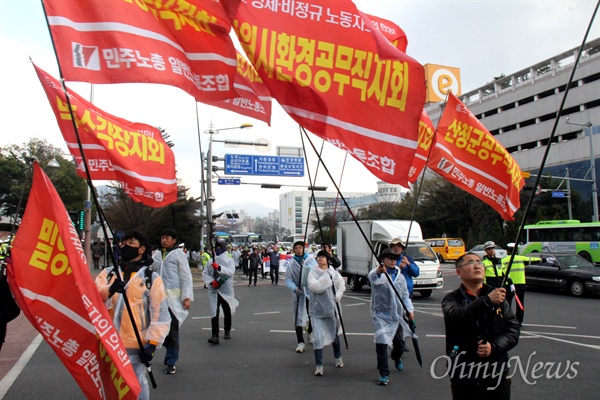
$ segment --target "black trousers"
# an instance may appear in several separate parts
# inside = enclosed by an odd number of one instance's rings
[[[258,269],[256,268],[250,268],[248,272],[249,272],[249,286],[250,286],[252,282],[252,278],[254,277],[254,285],[256,286],[257,281],[257,277]]]
[[[211,319],[212,336],[219,337],[219,326],[220,306],[223,310],[224,318],[224,330],[227,332],[231,330],[232,320],[231,314],[231,310],[229,304],[217,293],[217,307],[216,316]]]
[[[271,265],[270,272],[271,283],[278,283],[279,275],[279,267],[278,265],[276,266]]]
[[[452,399],[455,400],[510,400],[511,386],[511,379],[509,379],[504,376],[499,383],[496,381],[477,382],[467,381],[451,381]],[[497,387],[492,390],[488,390],[488,387]]]

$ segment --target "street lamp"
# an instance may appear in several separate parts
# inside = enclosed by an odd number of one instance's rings
[[[211,234],[212,232],[212,203],[215,199],[212,193],[212,188],[213,158],[212,153],[213,135],[222,131],[226,130],[251,128],[253,125],[248,123],[244,123],[237,127],[224,128],[220,129],[215,129],[212,123],[211,123],[205,133],[209,134],[209,145],[207,155],[207,170],[208,178],[206,181],[206,205],[208,229],[207,230],[207,241],[212,242]]]
[[[579,123],[571,122],[569,116],[566,116],[566,124],[574,125],[583,127],[589,129],[590,151],[590,167],[592,183],[592,202],[593,212],[592,221],[596,222],[599,220],[598,211],[598,195],[597,191],[596,178],[595,166],[594,153],[592,133],[591,127],[593,126],[590,121],[584,124]]]

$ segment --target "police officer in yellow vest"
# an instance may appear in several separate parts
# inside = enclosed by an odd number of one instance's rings
[[[517,253],[514,258],[511,268],[509,272],[507,282],[514,284],[514,291],[507,289],[506,301],[512,306],[512,300],[515,295],[518,297],[516,311],[516,315],[518,322],[522,324],[524,317],[524,302],[526,281],[525,272],[525,265],[532,261],[539,261],[539,258],[529,257],[518,255],[518,246],[517,249]],[[508,255],[502,259],[503,268],[506,272],[509,261],[515,245],[514,243],[507,244]]]
[[[199,267],[200,271],[203,272],[206,266],[212,257],[211,256],[208,252],[208,249],[205,245],[203,253],[202,251]],[[204,289],[207,289],[206,283],[204,283]]]
[[[485,255],[482,260],[485,268],[485,283],[496,288],[500,287],[504,276],[504,270],[502,262],[496,255],[495,248],[495,243],[492,241],[488,241],[483,244]]]

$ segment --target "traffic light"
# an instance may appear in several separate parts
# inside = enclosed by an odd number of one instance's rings
[[[77,229],[77,228],[79,224],[79,213],[76,211],[68,211],[69,216],[72,222],[73,226]]]
[[[82,210],[79,211],[78,222],[78,229],[81,231],[83,231],[85,227],[85,212]]]

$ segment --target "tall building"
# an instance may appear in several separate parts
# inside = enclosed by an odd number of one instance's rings
[[[572,72],[579,47],[574,48],[503,77],[459,96],[461,100],[469,109],[511,154],[523,171],[538,173],[551,132],[556,123],[556,129],[543,174],[562,177],[568,174],[571,178],[591,180],[591,161],[593,157],[597,181],[600,174],[600,64],[600,39],[594,39],[586,44],[575,73],[561,117],[557,124],[556,117]],[[572,181],[571,188],[579,191],[583,198],[591,204],[592,182]],[[436,127],[442,112],[443,102],[427,104],[425,108]]]
[[[279,210],[280,214],[279,221],[280,226],[289,230],[293,236],[297,239],[304,236],[310,208],[311,219],[314,219],[315,215],[314,203],[310,205],[312,200],[311,191],[294,191],[296,190],[279,195],[280,206]],[[320,191],[314,191],[318,211],[322,212],[327,204],[335,201],[337,194],[336,192]],[[372,196],[372,194],[366,193],[343,193],[345,200],[365,197],[366,196]],[[308,225],[308,236],[313,232],[312,226]],[[344,205],[338,202],[338,206],[342,207]]]

